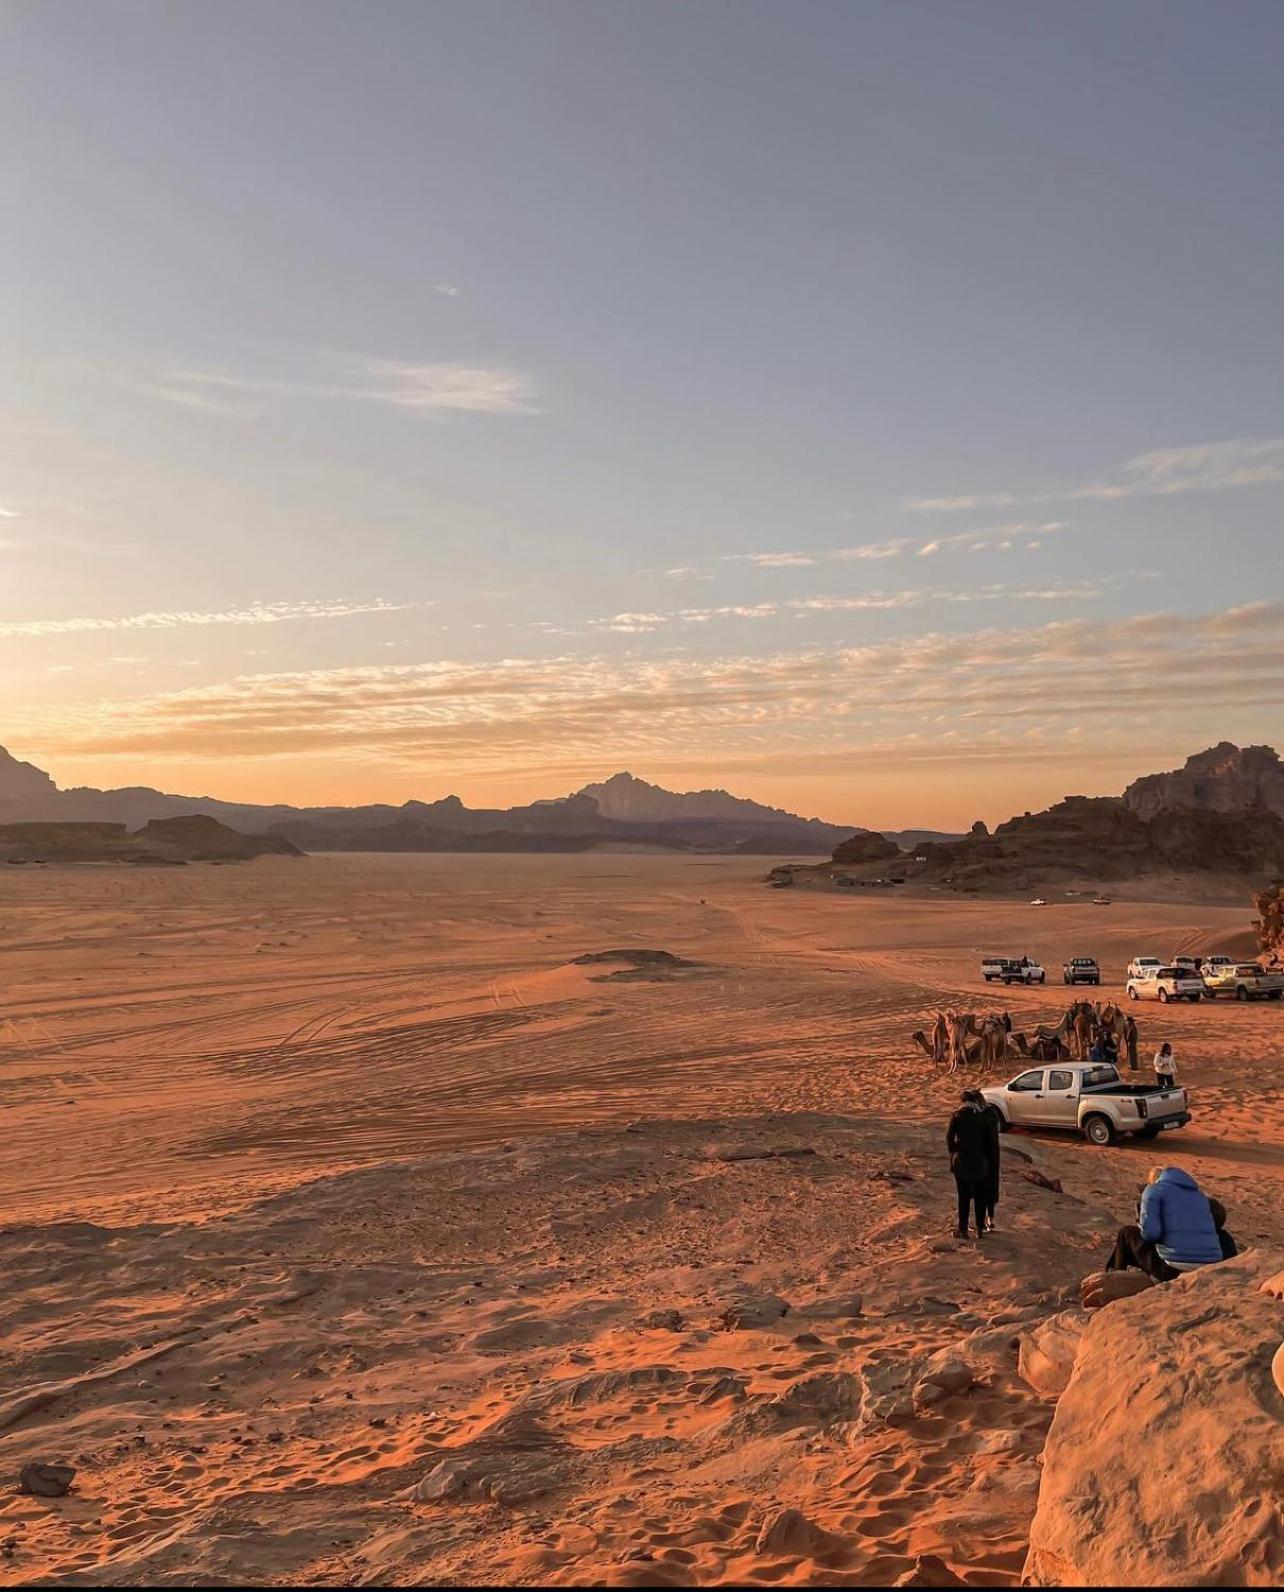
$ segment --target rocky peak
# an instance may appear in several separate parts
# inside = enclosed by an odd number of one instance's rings
[[[30,763],[16,759],[4,748],[0,746],[0,802],[15,800],[27,801],[55,795],[57,788],[51,776]]]
[[[1177,808],[1224,812],[1263,807],[1284,817],[1284,766],[1274,748],[1262,744],[1240,748],[1231,742],[1222,742],[1188,758],[1182,769],[1142,777],[1128,786],[1123,798],[1126,807],[1146,819]]]

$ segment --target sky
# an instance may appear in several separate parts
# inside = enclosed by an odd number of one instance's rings
[[[255,801],[350,802],[458,795],[485,806],[558,794],[623,768],[678,789],[716,786],[840,823],[951,828],[1122,786],[1218,740],[1284,743],[1284,183],[1284,5],[1173,0],[639,0],[0,0],[0,742],[68,784],[141,785]]]

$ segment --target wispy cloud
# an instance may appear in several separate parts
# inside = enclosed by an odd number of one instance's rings
[[[497,415],[538,413],[535,381],[527,374],[504,367],[455,362],[422,362],[371,358],[348,363],[331,379],[309,381],[209,370],[181,369],[143,373],[103,369],[100,374],[133,392],[163,402],[242,419],[254,414],[265,399],[286,398],[377,404],[429,416],[455,412]]]
[[[1017,498],[1006,492],[997,493],[913,498],[902,505],[905,511],[930,513],[1008,507],[1016,502]]]
[[[1113,499],[1141,495],[1166,495],[1195,491],[1212,491],[1284,482],[1284,439],[1240,439],[1215,443],[1156,450],[1133,457],[1120,467],[1118,480],[1092,483],[1075,491],[1073,497]]]
[[[677,566],[663,571],[664,575],[669,578],[679,580],[710,580],[714,577],[709,573],[690,566]]]
[[[444,296],[451,298],[458,297],[462,290],[457,286],[450,283],[442,282],[434,284],[434,291]]]
[[[124,616],[0,621],[0,637],[28,637],[106,631],[168,630],[188,627],[260,625],[302,620],[332,619],[362,614],[397,612],[429,605],[422,603],[392,603],[378,599],[366,602],[353,602],[349,600],[255,603],[243,607],[214,612],[189,611],[185,610],[148,612]]]
[[[1240,439],[1152,450],[1127,460],[1108,478],[1094,481],[1068,491],[1035,493],[1018,496],[1008,493],[911,499],[901,505],[906,512],[951,512],[986,506],[1044,503],[1059,500],[1117,500],[1156,495],[1227,490],[1242,487],[1284,483],[1284,438],[1266,439]]]
[[[1064,585],[1037,586],[1022,584],[994,583],[970,589],[907,589],[813,596],[752,604],[732,604],[684,608],[660,612],[627,612],[588,621],[590,629],[627,634],[648,634],[670,625],[706,624],[719,619],[762,620],[792,614],[901,610],[940,604],[954,605],[993,602],[1080,602],[1101,596],[1101,587],[1090,580]]]
[[[21,517],[17,511],[0,504],[0,519],[15,519]]]
[[[1127,620],[1062,619],[1036,626],[918,635],[867,645],[707,657],[510,659],[493,663],[439,662],[244,676],[207,687],[85,707],[42,705],[12,730],[15,745],[55,748],[66,755],[173,756],[196,759],[324,754],[422,766],[436,756],[460,771],[543,765],[562,758],[599,758],[604,744],[616,755],[684,757],[698,743],[702,758],[729,766],[814,765],[817,758],[853,759],[872,746],[891,746],[942,765],[1055,753],[1086,722],[1096,747],[1113,738],[1124,748],[1163,734],[1182,746],[1217,737],[1249,701],[1255,714],[1284,702],[1284,602],[1262,602],[1195,617],[1153,612]],[[1182,693],[1166,690],[1175,676],[1183,681]]]
[[[796,567],[811,566],[817,561],[813,555],[791,552],[769,552],[765,553],[737,554],[729,556],[729,561],[747,562],[762,568]]]
[[[812,566],[822,562],[879,561],[906,556],[925,557],[947,552],[1010,551],[1014,548],[1037,546],[1043,537],[1067,529],[1064,521],[1018,521],[945,536],[907,536],[885,539],[830,551],[790,552],[730,555],[731,559],[764,568]]]

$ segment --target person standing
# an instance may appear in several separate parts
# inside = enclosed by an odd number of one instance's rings
[[[947,1130],[947,1147],[957,1192],[957,1223],[953,1233],[956,1238],[968,1238],[969,1208],[974,1212],[977,1237],[984,1236],[986,1200],[989,1159],[987,1154],[988,1132],[982,1111],[973,1097],[978,1091],[968,1090],[963,1093],[960,1106],[952,1115]]]
[[[1162,1088],[1176,1087],[1177,1071],[1174,1053],[1170,1042],[1164,1041],[1160,1046],[1154,1057],[1153,1064],[1158,1086]]]
[[[995,1213],[1000,1191],[1001,1152],[1000,1139],[1002,1118],[999,1109],[986,1101],[980,1090],[972,1089],[966,1095],[980,1110],[986,1130],[986,1141],[987,1172],[984,1182],[983,1211],[984,1232],[992,1234],[995,1230]]]
[[[1135,1019],[1129,1012],[1124,1018],[1124,1040],[1129,1069],[1134,1071],[1138,1070],[1138,1031]]]

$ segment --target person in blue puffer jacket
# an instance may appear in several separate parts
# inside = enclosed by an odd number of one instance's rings
[[[1133,1266],[1158,1281],[1170,1281],[1185,1271],[1224,1259],[1224,1248],[1209,1200],[1189,1174],[1177,1167],[1153,1167],[1150,1172],[1140,1200],[1139,1223],[1121,1228],[1106,1270],[1123,1270]]]

